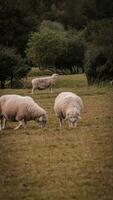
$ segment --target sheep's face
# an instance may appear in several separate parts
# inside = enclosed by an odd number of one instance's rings
[[[47,120],[47,117],[44,115],[40,116],[37,120],[36,118],[35,121],[38,122],[40,128],[44,128],[46,124]]]
[[[67,112],[66,119],[67,120],[68,120],[70,128],[71,127],[75,127],[76,126],[78,121],[81,119],[80,114],[81,113],[75,112],[73,111],[75,110],[72,111],[68,113]]]

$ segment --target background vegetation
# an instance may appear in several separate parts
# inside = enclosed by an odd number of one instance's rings
[[[8,55],[9,51],[9,56],[13,61],[13,54],[10,53],[15,50],[17,56],[21,56],[25,63],[25,68],[21,66],[19,70],[22,76],[25,76],[29,70],[26,70],[26,66],[32,67],[37,67],[41,69],[45,68],[51,70],[51,72],[56,71],[67,74],[80,73],[85,71],[88,83],[89,84],[93,84],[108,81],[113,78],[113,11],[113,4],[112,0],[99,0],[101,1],[93,0],[55,0],[25,0],[24,2],[21,0],[0,0],[0,45],[1,49],[4,49],[4,55]],[[5,68],[10,69],[10,63],[6,57],[0,54],[0,70],[5,72]],[[1,87],[3,87],[5,81],[11,79],[10,70],[7,70],[7,79],[4,75],[0,77]],[[15,62],[15,68],[19,67],[18,62]],[[13,78],[17,79],[18,75]],[[10,51],[6,50],[10,48]],[[5,63],[3,65],[4,59]]]

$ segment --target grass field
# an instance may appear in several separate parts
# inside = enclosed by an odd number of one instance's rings
[[[11,94],[30,95],[42,106],[48,111],[48,121],[47,126],[43,129],[38,128],[36,122],[29,122],[26,130],[21,129],[16,131],[12,129],[16,126],[16,123],[8,122],[6,130],[3,130],[0,134],[0,200],[113,200],[113,87],[108,84],[100,87],[87,87],[86,80],[84,75],[71,75],[67,76],[60,76],[59,80],[56,85],[52,94],[48,91],[39,91],[39,94],[35,95],[31,95],[31,89],[10,89],[0,90],[0,95],[7,94]],[[86,112],[82,114],[82,118],[76,129],[69,129],[66,123],[60,131],[58,121],[53,111],[54,99],[60,91],[71,91],[80,95],[84,102]]]

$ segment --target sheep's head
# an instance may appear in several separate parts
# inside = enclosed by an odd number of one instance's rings
[[[54,74],[53,73],[52,78],[58,78],[59,75],[58,74]]]
[[[75,127],[76,126],[78,121],[81,119],[80,114],[80,112],[75,108],[68,110],[66,114],[66,118],[65,121],[66,119],[69,123],[70,128],[71,127]]]
[[[45,115],[46,114],[42,115],[34,120],[39,123],[39,127],[42,128],[44,128],[46,124],[47,120],[47,116]]]

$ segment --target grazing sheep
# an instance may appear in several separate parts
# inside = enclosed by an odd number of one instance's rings
[[[52,93],[52,87],[55,83],[57,79],[58,75],[59,74],[53,74],[52,76],[37,78],[33,79],[32,82],[32,95],[36,89],[42,90],[45,89],[49,88]]]
[[[14,97],[15,100],[19,98],[20,97],[21,99],[22,96],[17,95],[13,94],[11,95],[4,95],[0,97],[0,131],[2,129],[3,123],[3,118],[2,109],[7,101],[10,99],[13,99]],[[33,100],[31,97],[27,96],[27,97],[29,100]]]
[[[41,128],[45,126],[47,119],[46,115],[46,111],[42,108],[36,103],[35,102],[31,97],[27,96],[24,97],[19,95],[5,95],[1,97],[0,98],[0,107],[1,125],[1,129],[3,128],[4,130],[7,121],[9,120],[12,121],[18,121],[19,123],[19,124],[15,129],[15,130],[20,128],[21,127],[27,128],[26,127],[27,121],[33,120],[39,123],[39,125]]]
[[[60,126],[61,128],[63,120],[67,120],[69,124],[69,127],[76,127],[77,125],[78,120],[81,118],[80,115],[81,111],[83,111],[83,103],[80,97],[75,94],[71,92],[62,92],[56,97],[54,106],[54,110],[58,118],[59,118]]]

